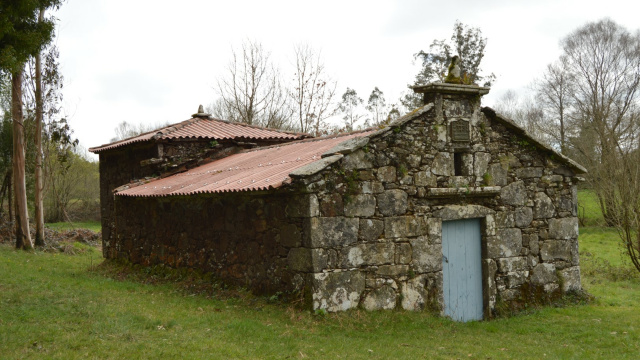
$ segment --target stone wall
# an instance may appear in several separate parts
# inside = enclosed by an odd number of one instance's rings
[[[157,149],[155,144],[137,144],[106,151],[99,153],[101,218],[103,247],[103,255],[108,258],[114,257],[115,255],[113,246],[115,245],[111,240],[114,227],[113,217],[114,209],[114,197],[113,190],[118,187],[128,183],[135,179],[142,179],[146,177],[154,175],[153,169],[146,167],[141,167],[140,162],[157,156]]]
[[[240,143],[231,140],[219,141],[213,141],[209,139],[176,139],[159,142],[148,142],[136,143],[100,152],[100,190],[103,255],[108,258],[112,258],[116,256],[111,234],[114,228],[113,207],[114,189],[133,182],[150,178],[177,173],[199,165],[204,161],[209,161],[231,155],[248,147],[272,145],[283,142],[282,140],[265,140],[254,143]]]
[[[307,193],[305,201],[311,208],[303,222],[302,246],[289,251],[289,267],[304,274],[312,308],[339,311],[361,306],[369,310],[401,307],[410,310],[430,308],[442,310],[442,221],[469,218],[482,218],[484,317],[490,317],[498,304],[514,305],[536,301],[568,291],[580,289],[580,274],[578,264],[577,179],[574,171],[526,137],[514,134],[502,120],[485,116],[479,109],[479,96],[439,95],[431,97],[433,104],[423,109],[423,114],[372,137],[369,142],[318,174],[293,182]],[[460,120],[470,121],[470,141],[452,142],[451,123]]]
[[[235,194],[219,195],[177,196],[157,198],[146,198],[116,197],[116,212],[113,249],[119,257],[142,265],[164,264],[169,266],[194,268],[211,273],[224,282],[248,288],[257,293],[271,293],[295,290],[297,284],[301,284],[302,279],[289,269],[287,262],[288,248],[301,245],[296,235],[302,232],[301,220],[287,218],[282,210],[286,208],[288,198],[275,194]]]

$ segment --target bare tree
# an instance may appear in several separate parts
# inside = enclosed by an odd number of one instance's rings
[[[530,97],[521,98],[514,90],[507,90],[498,100],[494,107],[495,110],[502,115],[512,120],[523,128],[531,135],[540,141],[549,145],[557,148],[558,146],[555,142],[553,137],[549,136],[550,129],[549,122],[543,110],[536,101]]]
[[[279,72],[270,61],[270,53],[264,50],[261,44],[254,41],[245,41],[242,45],[239,53],[233,48],[232,58],[227,67],[228,72],[224,77],[218,80],[216,90],[221,100],[220,104],[223,115],[227,116],[226,120],[274,128],[285,128],[289,119],[290,109],[287,103],[287,96],[281,82]],[[217,116],[222,114],[213,114]]]
[[[563,40],[562,45],[566,62],[566,68],[571,77],[572,87],[572,98],[576,119],[580,130],[573,142],[581,161],[586,165],[590,172],[588,179],[599,199],[602,211],[608,224],[614,225],[620,221],[614,217],[620,213],[615,210],[617,197],[611,194],[621,191],[614,188],[621,185],[613,182],[611,164],[626,152],[638,147],[639,115],[638,102],[640,98],[638,91],[640,84],[640,34],[631,35],[627,30],[608,19],[593,23],[589,23],[578,29]]]
[[[126,121],[122,121],[114,128],[115,136],[109,141],[113,142],[125,139],[132,137],[164,127],[168,126],[169,122],[150,124],[146,124],[140,123],[136,124],[130,123]]]
[[[555,139],[559,144],[561,153],[567,154],[567,139],[569,128],[569,116],[572,106],[573,87],[574,83],[570,73],[567,68],[567,61],[565,57],[561,57],[556,63],[549,64],[541,78],[534,81],[533,88],[536,94],[536,98],[537,102],[544,112],[545,118],[549,120],[542,128],[546,135]]]
[[[325,71],[325,68],[319,53],[306,44],[302,44],[294,46],[295,64],[295,72],[293,81],[293,85],[289,90],[289,95],[292,101],[294,109],[293,114],[298,130],[302,132],[308,132],[318,136],[326,127],[325,120],[333,114],[329,110],[335,94],[337,83],[328,77]]]

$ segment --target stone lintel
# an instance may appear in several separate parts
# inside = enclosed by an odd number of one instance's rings
[[[426,85],[422,85],[412,86],[413,91],[417,93],[428,94],[438,93],[445,94],[479,95],[480,96],[487,94],[491,89],[487,87],[482,87],[474,85],[466,85],[443,83],[431,83]]]
[[[501,190],[501,186],[485,186],[483,187],[473,187],[467,188],[463,187],[459,188],[432,188],[428,189],[428,197],[445,197],[468,196],[493,196],[499,194]]]

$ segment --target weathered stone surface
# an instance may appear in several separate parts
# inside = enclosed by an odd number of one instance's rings
[[[343,155],[339,154],[326,157],[318,160],[294,170],[290,174],[291,177],[304,177],[313,175],[323,170],[343,158]]]
[[[442,243],[431,243],[426,236],[420,236],[410,240],[412,251],[412,264],[417,273],[433,272],[442,270]]]
[[[302,235],[298,228],[295,224],[284,224],[280,229],[280,240],[282,245],[286,247],[297,247],[301,245]]]
[[[295,248],[291,248],[287,257],[288,267],[293,271],[310,272],[319,272],[325,269],[328,263],[328,258],[324,249]]]
[[[448,205],[439,210],[433,212],[433,216],[437,218],[441,218],[443,221],[485,217],[487,215],[495,213],[490,209],[480,205]]]
[[[500,163],[489,164],[488,172],[491,180],[489,185],[504,186],[507,184],[507,178],[508,172],[506,168]]]
[[[461,173],[460,175],[466,176],[473,175],[474,173],[474,158],[473,154],[469,153],[462,153],[461,156]]]
[[[320,210],[319,203],[316,194],[304,194],[293,197],[291,201],[287,204],[286,213],[289,217],[300,217],[305,218],[310,217],[319,216]]]
[[[331,156],[339,153],[345,155],[350,154],[359,150],[363,147],[369,143],[369,137],[361,137],[357,138],[353,138],[342,142],[333,147],[327,151],[321,156],[324,157]]]
[[[431,170],[433,174],[437,175],[450,176],[454,176],[453,169],[453,160],[452,155],[448,152],[438,152],[433,160]]]
[[[569,218],[553,219],[549,219],[549,238],[554,239],[564,239],[568,240],[573,238],[577,238],[578,234],[578,217],[567,217]]]
[[[420,275],[408,280],[402,284],[401,288],[402,300],[401,304],[403,309],[411,311],[417,311],[422,310],[427,306],[438,309],[443,309],[442,298],[442,271],[430,274]]]
[[[562,287],[561,288],[563,292],[575,291],[579,291],[582,289],[581,284],[580,266],[575,266],[574,267],[570,267],[559,271],[559,275],[561,279],[561,283]]]
[[[545,263],[541,263],[536,265],[533,270],[531,274],[531,282],[535,285],[543,285],[554,282],[557,280],[555,264]]]
[[[499,228],[515,227],[516,225],[516,217],[513,211],[501,211],[497,213],[496,214],[496,226]]]
[[[377,194],[378,208],[379,212],[383,215],[388,216],[401,215],[405,214],[407,209],[408,203],[408,196],[406,192],[398,189],[388,190],[378,195]]]
[[[529,226],[529,225],[533,219],[533,212],[531,208],[529,207],[521,207],[516,209],[515,214],[515,226],[521,228],[523,228]]]
[[[398,243],[396,246],[396,255],[395,262],[398,264],[410,264],[412,260],[412,251],[411,244],[409,243]]]
[[[360,244],[343,249],[343,262],[342,266],[346,268],[352,268],[364,265],[378,265],[391,264],[394,262],[395,254],[395,247],[393,243],[374,243],[370,244]]]
[[[483,177],[488,171],[488,164],[492,158],[490,153],[479,152],[474,154],[474,175],[477,177]],[[489,183],[484,185],[490,185]]]
[[[414,178],[414,184],[417,186],[421,186],[436,187],[437,185],[437,177],[427,171],[420,171],[415,173]]]
[[[541,167],[526,167],[522,168],[516,169],[516,176],[519,178],[528,178],[541,177],[543,173],[543,168]]]
[[[356,242],[359,228],[359,218],[330,217],[309,218],[305,223],[303,241],[303,246],[314,248],[321,247],[325,248],[339,246],[346,246]]]
[[[379,181],[384,182],[392,182],[396,181],[396,168],[393,166],[384,166],[379,168],[378,167],[377,177]]]
[[[373,156],[361,149],[349,154],[344,156],[342,161],[342,165],[345,170],[368,169],[372,168],[373,164]]]
[[[376,203],[376,198],[371,194],[359,194],[354,196],[350,197],[349,201],[344,206],[344,214],[349,217],[358,216],[367,217],[375,215]]]
[[[552,201],[545,193],[541,192],[537,192],[534,196],[534,219],[544,219],[553,217],[555,214],[555,208]]]
[[[484,292],[484,301],[487,302],[490,309],[493,309],[495,306],[497,290],[495,278],[497,271],[497,266],[496,262],[492,259],[483,259],[482,262],[483,276],[486,276],[487,280],[485,284],[487,287]]]
[[[501,273],[506,273],[518,271],[522,271],[526,270],[527,266],[527,257],[513,257],[509,258],[500,258],[495,260]]]
[[[527,198],[527,193],[525,185],[522,181],[518,181],[505,186],[501,190],[500,195],[502,202],[508,205],[519,206],[525,205]]]
[[[531,254],[536,255],[538,255],[539,251],[539,236],[535,234],[527,234],[529,235],[523,235],[523,243],[525,243],[526,242],[528,247],[529,247]]]
[[[344,208],[342,196],[338,193],[331,193],[325,195],[321,198],[320,203],[321,216],[327,217],[331,217],[340,216],[344,215]]]
[[[358,307],[361,295],[365,287],[365,275],[358,270],[348,271],[312,274],[312,305],[314,310],[319,309],[324,309],[330,312],[343,311]]]
[[[385,217],[384,221],[385,233],[385,237],[389,239],[392,238],[397,238],[417,236],[424,234],[426,228],[424,220],[422,217],[408,216],[399,216],[395,217]]]
[[[404,310],[413,311],[418,311],[424,309],[426,302],[427,296],[427,292],[425,288],[426,275],[420,275],[403,283],[401,289],[402,298],[401,305]]]
[[[506,274],[506,282],[507,288],[514,288],[518,287],[526,282],[529,272],[527,271],[517,271],[513,272],[510,272]]]
[[[374,241],[378,239],[382,233],[384,229],[384,223],[382,220],[372,219],[359,219],[359,232],[358,239],[365,241]]]
[[[370,311],[379,310],[390,310],[395,308],[396,304],[397,295],[394,289],[390,285],[385,285],[368,293],[365,297],[363,302],[363,306],[366,310]]]
[[[487,236],[487,252],[489,258],[501,258],[518,256],[522,248],[522,234],[520,229],[516,228],[507,228],[498,230],[498,236]]]
[[[540,256],[543,261],[549,261],[558,260],[571,261],[571,245],[570,241],[564,240],[545,240],[540,247]]]
[[[388,277],[392,277],[405,276],[409,273],[409,265],[382,265],[377,267],[376,275]]]
[[[409,154],[409,155],[406,160],[409,167],[414,168],[420,167],[419,166],[421,162],[421,156],[417,154]]]
[[[424,219],[427,229],[427,233],[431,242],[437,243],[441,242],[442,228],[442,218],[427,218]]]

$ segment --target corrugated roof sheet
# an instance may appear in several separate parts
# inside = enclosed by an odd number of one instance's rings
[[[199,139],[213,139],[217,140],[238,139],[257,140],[286,139],[293,140],[302,139],[310,136],[306,134],[281,131],[273,129],[264,128],[240,123],[236,123],[210,118],[193,118],[188,120],[145,133],[129,138],[89,149],[89,151],[96,153],[106,150],[112,149],[134,143],[148,141],[154,139],[178,139],[182,138]]]
[[[152,181],[146,184],[119,191],[116,195],[138,197],[156,197],[176,195],[188,195],[202,193],[215,193],[266,190],[279,187],[291,180],[289,175],[292,171],[321,159],[321,155],[338,144],[351,139],[368,135],[373,132],[369,131],[335,137],[325,138],[300,141],[248,151],[230,156],[169,177]]]

